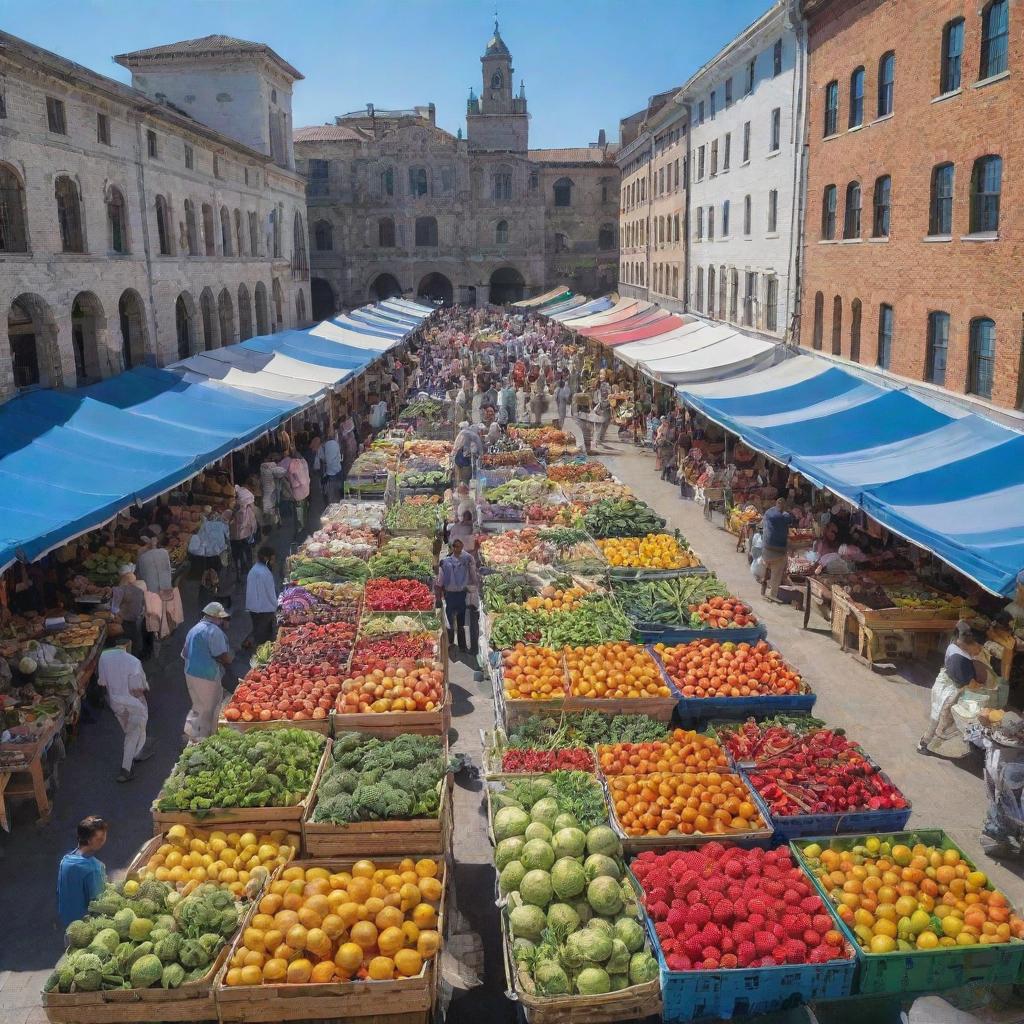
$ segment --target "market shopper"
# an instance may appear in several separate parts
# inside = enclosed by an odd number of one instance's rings
[[[449,546],[449,551],[453,549],[455,541],[460,541],[465,552],[476,559],[478,552],[476,529],[474,522],[474,506],[467,502],[459,504],[457,511],[457,521],[449,525],[447,531],[447,542]]]
[[[220,602],[211,602],[203,608],[203,618],[187,633],[181,656],[184,661],[185,678],[192,705],[184,723],[184,734],[187,742],[195,742],[215,733],[224,694],[222,683],[224,668],[231,664],[232,656],[226,634],[229,613]]]
[[[325,503],[332,500],[332,495],[338,495],[343,474],[343,461],[341,445],[333,433],[320,447],[314,459],[313,468],[320,476],[322,496]]]
[[[235,579],[239,581],[252,565],[252,547],[255,542],[258,526],[255,508],[255,497],[248,488],[236,485],[234,489],[235,495],[235,506],[232,512],[229,530],[230,543]]]
[[[937,675],[931,691],[931,710],[928,728],[917,745],[918,753],[956,759],[965,756],[969,751],[969,746],[964,739],[952,714],[953,707],[968,687],[981,686],[987,682],[987,668],[977,660],[985,641],[987,632],[982,628],[976,628],[962,619],[957,625],[953,640],[946,649],[942,668]]]
[[[794,525],[794,518],[786,509],[786,499],[781,497],[762,516],[762,536],[763,540],[762,557],[764,564],[764,572],[761,585],[761,592],[763,596],[770,590],[768,597],[771,601],[779,602],[779,590],[785,576],[788,556],[788,536],[790,528]]]
[[[572,391],[568,381],[564,376],[558,381],[554,394],[557,413],[555,424],[559,430],[563,429],[565,420],[567,416],[570,402],[572,397]]]
[[[227,554],[230,542],[230,534],[228,524],[221,515],[215,514],[211,506],[204,506],[200,526],[189,540],[188,551],[203,576],[209,572],[218,573],[227,563]]]
[[[135,575],[135,565],[128,563],[119,566],[119,582],[112,589],[110,613],[120,618],[125,638],[131,642],[132,650],[147,655],[144,633],[145,601],[146,584],[139,581]]]
[[[144,533],[142,537],[143,548],[137,558],[135,575],[145,583],[148,592],[161,594],[173,588],[173,575],[168,551],[161,545],[159,536],[154,533]]]
[[[602,381],[595,391],[593,399],[593,412],[598,428],[596,440],[600,443],[604,443],[612,417],[612,409],[610,399],[610,390],[606,382]]]
[[[152,748],[147,742],[148,707],[146,696],[149,687],[141,661],[121,646],[112,646],[102,652],[98,660],[97,673],[98,685],[106,691],[108,704],[124,734],[121,769],[116,781],[123,783],[132,780],[134,762],[148,759],[152,754]]]
[[[61,921],[66,926],[85,917],[89,903],[99,895],[106,883],[105,865],[96,856],[107,840],[109,824],[101,817],[93,815],[82,819],[77,826],[77,847],[62,858],[59,868],[57,884],[57,906]]]
[[[467,651],[465,632],[469,591],[479,587],[479,579],[474,558],[463,550],[463,542],[458,538],[452,542],[450,554],[441,560],[436,583],[437,592],[443,599],[446,614],[449,648],[457,641],[459,649],[464,653],[476,653],[478,625],[475,616],[471,619],[471,649]]]
[[[256,562],[249,571],[246,583],[246,608],[252,623],[250,633],[242,645],[245,650],[259,645],[273,638],[277,604],[277,589],[273,573],[275,553],[270,546],[262,546],[258,552]]]
[[[292,447],[281,464],[287,473],[281,482],[286,484],[290,499],[291,510],[294,517],[294,536],[299,539],[305,529],[308,511],[310,484],[309,467],[305,460]]]
[[[286,475],[286,470],[280,465],[275,452],[269,452],[262,462],[260,466],[261,509],[263,516],[263,527],[268,530],[272,529],[280,522],[279,505],[281,481]]]

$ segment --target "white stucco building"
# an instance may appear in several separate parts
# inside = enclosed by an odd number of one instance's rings
[[[799,253],[799,207],[805,49],[789,0],[781,0],[691,77],[674,99],[689,110],[689,184],[688,309],[780,339],[788,338],[795,302]]]

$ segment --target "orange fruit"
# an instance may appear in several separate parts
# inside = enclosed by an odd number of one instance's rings
[[[389,980],[393,978],[395,970],[395,966],[394,962],[391,958],[383,956],[377,956],[370,960],[368,967],[368,975],[371,980]]]
[[[290,984],[299,984],[309,982],[312,973],[313,965],[308,959],[300,958],[289,962],[287,969],[287,982]]]
[[[404,920],[404,916],[401,910],[392,906],[385,906],[375,915],[375,923],[377,928],[382,932],[389,928],[400,928]]]
[[[334,959],[335,965],[350,974],[355,973],[361,966],[364,954],[362,947],[354,942],[346,942],[339,947]]]
[[[350,928],[350,937],[352,942],[358,945],[365,950],[371,949],[376,945],[378,936],[378,931],[373,922],[367,921],[358,921]]]
[[[251,965],[240,968],[240,985],[256,985],[261,984],[263,980],[263,976],[261,968],[255,965]]]
[[[440,944],[440,937],[438,932],[434,930],[421,930],[418,936],[416,944],[416,948],[420,955],[425,959],[429,959],[436,955]]]
[[[419,974],[423,965],[423,960],[421,955],[418,951],[411,949],[401,949],[394,955],[394,963],[398,973],[405,977],[413,977]]]
[[[334,981],[336,976],[336,967],[332,960],[325,960],[316,964],[311,971],[310,981],[313,983],[329,983]]]
[[[380,954],[391,957],[405,946],[405,935],[401,928],[396,926],[384,928],[378,935],[377,944]]]

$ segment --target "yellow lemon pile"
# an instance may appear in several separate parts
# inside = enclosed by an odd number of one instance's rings
[[[330,983],[355,979],[384,980],[417,976],[439,948],[438,918],[442,894],[441,865],[433,859],[406,859],[395,865],[380,868],[371,860],[358,860],[350,870],[333,873],[324,867],[287,867],[270,885],[242,936],[242,941],[231,959],[225,979],[227,985]]]
[[[528,598],[523,604],[526,609],[533,610],[568,611],[576,608],[587,595],[588,591],[582,587],[574,586],[564,589],[559,589],[546,585],[538,596]]]
[[[300,837],[278,830],[259,836],[252,832],[234,832],[194,830],[178,823],[168,830],[164,841],[138,872],[138,879],[154,878],[159,881],[173,883],[180,892],[187,894],[202,882],[216,882],[227,888],[237,897],[241,897],[258,868],[263,878],[292,859],[300,844]]]
[[[697,567],[701,563],[690,550],[682,548],[676,538],[668,534],[660,533],[643,536],[600,539],[596,541],[609,564],[613,567],[651,569],[676,569]]]

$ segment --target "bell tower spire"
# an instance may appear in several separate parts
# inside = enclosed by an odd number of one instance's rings
[[[517,97],[514,92],[514,70],[511,53],[500,33],[497,12],[495,12],[494,31],[480,59],[482,76],[481,89],[478,103],[469,102],[467,109],[467,135],[470,149],[522,151],[527,150],[528,118],[526,99],[523,90]]]

